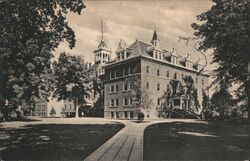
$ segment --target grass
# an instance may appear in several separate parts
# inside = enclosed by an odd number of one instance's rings
[[[83,160],[105,142],[121,129],[125,126],[119,124],[109,125],[111,124],[99,125],[73,125],[69,124],[65,125],[59,124],[40,124],[38,125],[28,125],[23,128],[16,129],[2,128],[0,132],[0,160],[47,160]]]
[[[144,160],[193,160],[226,160],[249,160],[249,124],[246,122],[220,122],[209,122],[209,124],[199,123],[188,123],[178,122],[164,123],[152,125],[145,129],[144,136]]]

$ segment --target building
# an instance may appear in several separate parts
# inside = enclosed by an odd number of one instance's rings
[[[46,101],[40,101],[36,103],[35,106],[34,115],[40,117],[48,117],[48,102]]]
[[[198,77],[197,74],[202,67],[200,60],[194,61],[191,58],[190,54],[188,54],[184,57],[178,55],[175,49],[170,51],[161,48],[160,41],[155,30],[151,43],[144,42],[137,39],[136,41],[129,46],[127,46],[124,42],[120,41],[116,54],[116,59],[104,66],[105,71],[104,82],[104,114],[105,118],[134,118],[136,115],[136,110],[133,106],[134,97],[131,88],[131,83],[132,85],[137,78],[141,83],[140,88],[143,88],[148,94],[149,98],[152,102],[150,109],[143,111],[147,119],[148,118],[157,118],[159,113],[158,109],[160,108],[163,94],[166,90],[171,80],[178,80],[181,82],[183,77],[186,75],[191,76],[195,81],[195,85],[198,90],[198,99],[201,105],[202,101],[202,91],[208,92],[207,88],[208,86],[208,75],[202,72]],[[187,104],[187,98],[183,97],[175,98],[175,108],[184,108]]]

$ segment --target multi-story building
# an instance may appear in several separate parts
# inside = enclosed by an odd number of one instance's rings
[[[116,52],[116,60],[109,63],[104,67],[105,71],[104,82],[104,114],[105,118],[135,118],[137,109],[133,107],[134,96],[130,86],[137,78],[141,83],[140,88],[145,88],[145,92],[147,92],[152,104],[148,110],[143,111],[147,118],[157,118],[159,113],[158,109],[161,105],[163,92],[164,94],[171,80],[176,80],[183,81],[183,76],[191,76],[193,79],[197,89],[199,102],[202,103],[202,91],[208,92],[208,75],[204,73],[197,74],[202,67],[202,65],[199,60],[195,61],[191,60],[190,53],[185,58],[177,54],[175,49],[169,51],[161,48],[159,38],[155,30],[151,43],[147,43],[142,41],[137,40],[129,46],[127,47],[125,43],[121,41]],[[187,98],[181,97],[175,99],[174,104],[175,108],[184,108],[188,104]]]

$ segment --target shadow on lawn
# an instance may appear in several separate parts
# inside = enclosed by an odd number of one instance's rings
[[[170,123],[163,123],[150,126],[145,129],[144,136],[144,160],[247,160],[249,157],[249,127],[246,122],[240,123],[242,122],[233,123],[235,122],[210,122],[209,124],[201,123],[193,123],[174,122]]]
[[[125,126],[119,124],[113,125],[108,124],[104,125],[74,125],[66,124],[68,125],[52,124],[41,124],[39,125],[28,125],[21,129],[1,129],[0,136],[0,159],[7,160],[83,160],[122,128]]]

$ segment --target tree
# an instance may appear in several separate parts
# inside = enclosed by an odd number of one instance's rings
[[[163,100],[161,104],[161,113],[164,113],[164,117],[166,117],[167,112],[168,114],[168,115],[171,119],[172,114],[173,106],[174,108],[173,100],[174,94],[173,89],[174,91],[173,86],[174,83],[172,82],[176,80],[171,80],[170,83],[170,85],[167,85],[167,89],[164,93],[162,97],[162,101]]]
[[[88,70],[85,65],[84,60],[80,57],[73,56],[65,53],[61,53],[57,61],[54,62],[53,65],[55,76],[56,81],[55,86],[55,90],[53,94],[53,97],[57,97],[58,100],[66,100],[73,101],[75,105],[76,111],[76,117],[78,117],[78,111],[79,107],[85,103],[85,96],[90,94],[93,90],[93,80],[95,79],[95,75],[94,70]]]
[[[56,115],[56,112],[53,106],[50,112],[51,117],[55,117],[53,116]]]
[[[68,41],[70,49],[75,46],[75,36],[73,31],[68,24],[66,20],[66,14],[69,12],[80,14],[83,8],[85,7],[81,0],[63,1],[65,0],[31,0],[2,0],[0,3],[0,18],[1,16],[0,30],[0,96],[3,106],[2,105],[0,111],[11,111],[6,109],[11,108],[8,103],[16,104],[16,108],[22,103],[34,108],[34,103],[41,99],[46,100],[53,89],[53,79],[51,67],[51,58],[53,57],[52,53],[62,41]],[[30,108],[30,113],[33,111]]]
[[[209,49],[213,49],[213,59],[212,63],[218,63],[218,68],[214,72],[214,78],[215,76],[214,85],[215,83],[222,88],[228,88],[235,83],[240,85],[236,92],[237,94],[238,101],[245,102],[248,100],[250,101],[250,81],[248,76],[247,67],[250,62],[250,58],[249,54],[250,48],[250,41],[249,37],[250,29],[250,1],[246,0],[213,0],[214,4],[211,9],[197,16],[198,20],[204,22],[200,24],[194,23],[193,22],[192,27],[197,31],[193,34],[203,39],[201,40],[199,49],[205,51]],[[250,103],[247,105],[250,106]],[[249,113],[249,107],[248,110]]]
[[[230,116],[231,110],[234,105],[235,105],[231,94],[229,93],[227,89],[223,89],[221,88],[212,95],[211,100],[211,107],[213,111],[219,114],[218,117],[221,119],[229,118]]]
[[[183,78],[185,85],[185,95],[189,96],[188,97],[188,105],[189,105],[188,109],[194,111],[196,111],[197,112],[200,107],[200,106],[198,98],[198,94],[197,90],[194,85],[194,81],[192,77],[190,76],[184,76]]]
[[[150,108],[151,108],[152,102],[151,98],[149,97],[149,93],[145,86],[145,83],[141,81],[141,80],[140,76],[136,76],[133,81],[131,85],[132,94],[133,96],[132,106],[136,109],[137,109],[138,119],[141,118],[142,114],[139,114],[143,111],[141,110],[146,110],[148,113]]]
[[[202,118],[206,117],[206,113],[209,112],[209,95],[208,97],[205,91],[202,91],[202,105],[201,118]]]

